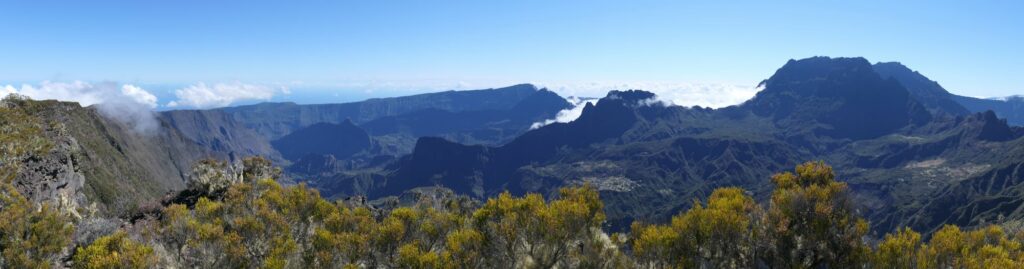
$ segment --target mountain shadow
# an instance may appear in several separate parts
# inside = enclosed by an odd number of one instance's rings
[[[294,132],[270,143],[281,153],[284,158],[295,161],[307,155],[331,155],[337,158],[347,158],[359,152],[370,149],[372,145],[371,137],[362,129],[355,125],[350,121],[345,121],[340,124],[324,123],[318,123]]]

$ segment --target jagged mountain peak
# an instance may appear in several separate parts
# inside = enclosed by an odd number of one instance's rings
[[[594,127],[601,126],[611,126],[616,125],[622,128],[627,128],[640,119],[645,118],[645,116],[652,114],[650,110],[663,107],[656,98],[658,97],[653,93],[641,90],[627,90],[623,91],[613,90],[595,104],[589,102],[585,105],[581,115],[574,123],[577,125],[589,125]]]
[[[814,133],[833,137],[858,139],[876,137],[893,131],[909,124],[923,124],[931,119],[931,114],[912,98],[907,90],[897,81],[884,79],[875,71],[870,63],[864,58],[842,58],[815,57],[799,60],[790,60],[764,83],[764,89],[749,101],[741,105],[756,114],[774,118],[780,126],[790,130],[807,129],[800,126],[811,128]],[[825,124],[823,127],[811,127],[815,122]]]
[[[988,110],[988,111],[972,114],[968,116],[959,124],[964,131],[964,135],[973,138],[986,141],[1005,141],[1015,139],[1017,136],[1016,132],[1007,124],[1007,120],[998,118],[994,111]]]

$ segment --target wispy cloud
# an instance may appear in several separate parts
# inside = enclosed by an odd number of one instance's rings
[[[97,110],[104,116],[122,122],[143,133],[150,133],[160,127],[152,111],[157,105],[157,97],[144,89],[135,85],[127,84],[120,85],[114,82],[92,83],[79,81],[69,82],[55,82],[45,81],[37,85],[24,84],[19,87],[8,85],[4,86],[3,95],[14,94],[19,94],[38,100],[55,100],[77,102],[83,106],[96,105]]]
[[[533,123],[529,129],[535,129],[554,123],[565,123],[573,121],[580,117],[587,103],[590,103],[596,105],[599,100],[590,98],[590,99],[575,97],[569,97],[565,99],[572,104],[571,108],[560,110],[555,117],[555,118]]]
[[[281,94],[291,94],[290,90],[286,87],[275,87],[263,85],[247,84],[241,82],[208,84],[201,82],[181,89],[175,90],[174,93],[177,99],[168,103],[167,107],[181,107],[204,108],[225,107],[240,101],[253,100],[270,100],[274,95]]]

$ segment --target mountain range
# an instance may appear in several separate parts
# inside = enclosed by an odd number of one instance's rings
[[[262,155],[285,168],[285,181],[307,183],[329,197],[365,196],[373,199],[398,195],[415,188],[440,186],[481,200],[502,192],[554,194],[560,186],[590,183],[601,191],[610,230],[624,230],[635,220],[658,222],[690,207],[695,199],[704,199],[717,187],[740,186],[761,200],[769,197],[770,175],[809,160],[823,160],[835,167],[839,177],[855,191],[857,204],[877,232],[904,226],[931,232],[946,222],[966,226],[1024,218],[1024,127],[1024,98],[982,99],[951,94],[938,83],[897,62],[871,64],[866,59],[815,57],[787,62],[760,85],[763,89],[743,104],[716,109],[665,105],[652,93],[641,90],[612,91],[596,102],[586,103],[581,116],[570,122],[534,126],[573,106],[553,92],[525,84],[496,89],[452,91],[340,104],[302,105],[291,103],[271,103],[207,110],[179,110],[158,113],[161,128],[157,134],[140,134],[99,114],[92,107],[82,108],[73,103],[43,102],[41,115],[68,127],[46,131],[48,138],[64,143],[50,154],[31,161],[60,171],[46,172],[30,169],[18,186],[41,200],[54,192],[68,193],[78,205],[93,203],[107,215],[131,210],[185,185],[193,162],[206,157],[236,161],[245,156]]]

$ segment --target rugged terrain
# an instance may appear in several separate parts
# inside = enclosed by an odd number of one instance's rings
[[[686,108],[653,103],[654,95],[644,91],[613,91],[594,105],[588,105],[579,119],[569,123],[557,123],[532,130],[501,146],[463,145],[440,138],[420,138],[411,154],[382,169],[339,178],[331,183],[318,185],[328,194],[387,196],[415,187],[440,185],[481,198],[508,190],[517,194],[536,192],[549,194],[561,186],[590,182],[601,190],[612,228],[621,229],[634,220],[664,221],[674,213],[689,207],[694,198],[706,197],[715,187],[738,186],[754,192],[755,197],[766,197],[770,174],[807,160],[824,160],[837,167],[841,179],[849,182],[858,195],[858,204],[877,230],[886,231],[905,225],[931,232],[949,219],[946,207],[937,197],[957,197],[966,206],[999,196],[1001,206],[981,210],[962,209],[953,213],[963,226],[995,221],[996,215],[1013,216],[1020,207],[1013,195],[999,193],[1021,179],[1013,170],[1020,158],[1021,128],[1011,126],[991,112],[972,114],[936,83],[896,63],[871,64],[862,58],[814,58],[788,62],[763,84],[764,89],[745,104],[719,109]],[[979,180],[996,181],[1003,185],[979,191],[966,183]]]
[[[717,109],[663,105],[654,94],[640,90],[611,91],[595,105],[587,104],[578,120],[530,129],[533,124],[551,118],[571,105],[555,93],[529,85],[473,91],[455,91],[341,104],[307,105],[272,103],[208,110],[163,111],[156,116],[162,126],[157,132],[144,134],[74,103],[36,102],[32,114],[55,124],[44,132],[57,145],[47,154],[26,160],[27,168],[17,186],[34,199],[54,199],[111,214],[125,214],[185,186],[192,163],[201,158],[217,158],[236,162],[247,156],[265,156],[285,169],[284,183],[304,182],[332,198],[364,196],[374,199],[399,194],[418,187],[444,187],[480,200],[504,192],[553,194],[559,187],[589,183],[599,188],[608,216],[607,227],[621,231],[634,220],[663,221],[719,187],[741,186],[758,199],[769,197],[769,175],[809,160],[823,160],[837,167],[838,176],[855,190],[857,206],[879,232],[906,225],[922,231],[933,231],[946,222],[969,226],[1022,218],[1021,204],[1022,128],[1011,125],[1016,121],[1014,101],[978,99],[953,95],[929,78],[898,63],[871,64],[866,59],[817,57],[790,61],[762,83],[763,90],[744,104]]]

